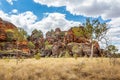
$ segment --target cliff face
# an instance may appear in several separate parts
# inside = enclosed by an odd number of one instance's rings
[[[7,33],[5,33],[9,30],[10,31],[15,31],[13,30],[17,29],[17,27],[11,23],[3,20],[0,18],[0,41],[6,41],[7,37]]]

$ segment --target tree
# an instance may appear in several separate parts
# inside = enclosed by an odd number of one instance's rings
[[[6,37],[7,41],[12,41],[14,38],[14,32],[11,30],[6,30],[6,34],[7,38]]]
[[[112,45],[109,45],[107,48],[109,53],[111,54],[115,54],[118,50],[116,46]]]
[[[90,57],[93,57],[93,53],[94,55],[93,51],[95,43],[95,41],[99,42],[100,41],[103,39],[105,39],[106,34],[109,28],[108,27],[106,23],[101,23],[98,19],[92,20],[90,21],[89,17],[87,20],[86,18],[86,23],[84,24],[85,28],[85,31],[82,33],[85,34],[87,37],[88,38],[90,39],[91,47],[91,53]]]
[[[30,41],[29,43],[28,41],[28,46],[30,49],[34,49],[35,47],[35,45]]]
[[[18,28],[19,33],[20,31],[21,36],[23,36],[25,40],[26,40],[28,36],[26,31],[22,28]]]
[[[32,32],[32,37],[35,39],[42,37],[43,37],[43,34],[41,30],[34,29]]]
[[[15,29],[14,32],[14,37],[17,41],[21,41],[25,40],[24,34],[18,29]]]
[[[30,39],[35,45],[36,50],[37,49],[41,49],[44,45],[44,43],[43,34],[41,30],[34,29],[32,32],[32,36],[31,34]]]
[[[116,46],[114,45],[109,45],[107,48],[107,50],[111,56],[110,59],[110,64],[111,64],[115,65],[116,61],[116,59],[115,58],[119,56],[115,54],[117,53],[115,52],[118,52],[118,50]]]

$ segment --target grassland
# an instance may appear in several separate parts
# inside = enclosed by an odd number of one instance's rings
[[[34,59],[21,59],[20,61],[16,61],[16,59],[0,59],[0,80],[120,80],[120,60],[119,58],[114,60],[115,59],[103,58],[80,58],[76,59],[72,58],[42,58],[38,60]]]

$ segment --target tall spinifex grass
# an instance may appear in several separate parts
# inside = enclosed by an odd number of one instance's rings
[[[103,58],[104,61],[101,64],[101,58],[91,58],[93,59],[87,58],[77,58],[77,60],[76,60],[73,58],[41,58],[40,60],[32,59],[24,59],[24,61],[22,62],[18,62],[20,63],[16,65],[16,63],[15,59],[10,59],[10,61],[8,62],[3,59],[0,59],[0,80],[120,80],[120,69],[119,71],[120,63],[120,59],[117,59],[116,65],[113,65],[115,66],[109,64],[109,59],[107,58]]]

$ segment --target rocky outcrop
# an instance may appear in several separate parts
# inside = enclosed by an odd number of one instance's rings
[[[56,28],[55,31],[53,30],[47,32],[46,35],[46,42],[47,40],[49,44],[54,44],[54,42],[58,42],[59,41],[63,42],[64,38],[64,36],[65,32],[60,30],[60,28]]]
[[[46,41],[50,42],[48,43],[50,44],[54,44],[54,42],[56,42],[60,41],[65,43],[66,44],[73,42],[80,43],[89,43],[89,39],[87,38],[85,34],[82,34],[81,36],[81,31],[84,31],[84,27],[80,26],[82,27],[74,27],[70,29],[67,31],[62,31],[58,28],[55,29],[55,32],[54,30],[50,31],[49,30],[46,34]]]
[[[89,39],[87,35],[85,34],[81,34],[84,33],[84,27],[80,26],[81,27],[74,27],[70,29],[67,31],[62,31],[58,28],[55,29],[55,32],[54,30],[50,31],[47,32],[46,36],[46,40],[48,43],[48,44],[52,45],[52,48],[50,50],[52,51],[51,55],[55,57],[59,57],[61,55],[65,55],[66,51],[67,52],[72,56],[75,54],[77,54],[79,56],[90,56],[91,52],[91,44]],[[100,48],[98,42],[94,41],[94,48],[93,52],[94,50],[94,55],[92,56],[101,56],[100,54],[100,50],[99,50]],[[43,51],[46,51],[45,55],[47,55],[47,51],[45,50]]]
[[[22,51],[24,53],[30,53],[30,50],[27,45],[28,45],[28,41],[23,40],[25,41],[20,41],[16,43],[18,45],[18,49]]]
[[[5,21],[0,18],[0,41],[8,41],[6,40],[7,38],[7,33],[5,33],[9,30],[14,31],[16,28],[17,30],[16,26],[11,23],[7,21]]]
[[[64,37],[64,43],[68,44],[68,43],[76,41],[75,40],[75,36],[73,31],[72,28],[71,29],[67,31]]]
[[[84,33],[84,27],[80,26],[81,27],[74,27],[68,30],[66,33],[64,37],[64,42],[67,44],[72,42],[81,43],[90,43],[89,40],[89,39],[86,34],[81,34]]]
[[[19,37],[14,35],[17,33],[21,33],[17,30],[19,29],[13,24],[7,21],[5,21],[0,18],[0,49],[3,50],[9,50],[18,49],[22,51],[24,53],[29,53],[29,49],[27,45],[28,43],[27,39],[26,41],[17,41],[17,39],[15,38]]]
[[[15,33],[16,35],[16,30],[19,34],[20,33],[17,27],[11,23],[3,20],[0,17],[0,49],[3,50],[10,50],[14,49],[14,48],[19,50],[23,52],[24,53],[30,53],[32,54],[41,53],[42,58],[43,57],[48,56],[52,56],[56,57],[63,56],[67,53],[69,53],[72,57],[75,53],[76,54],[79,56],[90,56],[91,50],[91,46],[90,41],[87,35],[88,34],[82,34],[85,30],[83,26],[77,27],[73,27],[71,28],[67,31],[61,31],[61,29],[60,28],[56,28],[55,30],[48,31],[46,34],[46,38],[44,38],[42,31],[36,29],[31,32],[33,33],[29,36],[28,40],[23,40],[25,39],[18,40],[17,37],[14,36]],[[94,56],[100,56],[100,52],[99,50],[100,48],[98,42],[94,42]],[[28,48],[28,41],[30,41],[34,47],[35,48]],[[23,38],[23,35],[22,37],[19,38]],[[50,44],[50,48],[49,46]]]
[[[64,43],[60,42],[56,42],[53,44],[52,51],[52,56],[57,57],[61,55],[62,57],[64,55],[66,51],[66,47]]]
[[[68,44],[67,44],[69,52],[73,53],[72,54],[72,55],[77,54],[79,56],[88,56],[89,57],[91,53],[91,47],[90,43],[70,43]],[[96,56],[101,56],[100,53],[100,49],[97,45],[96,47],[97,43],[96,42],[93,50],[94,54],[93,56],[98,57]]]
[[[30,42],[31,40],[34,44],[35,45],[35,49],[42,49],[44,47],[44,43],[45,41],[43,35],[43,34],[39,29],[39,31],[35,29],[36,30],[33,30],[31,35],[30,38]]]

